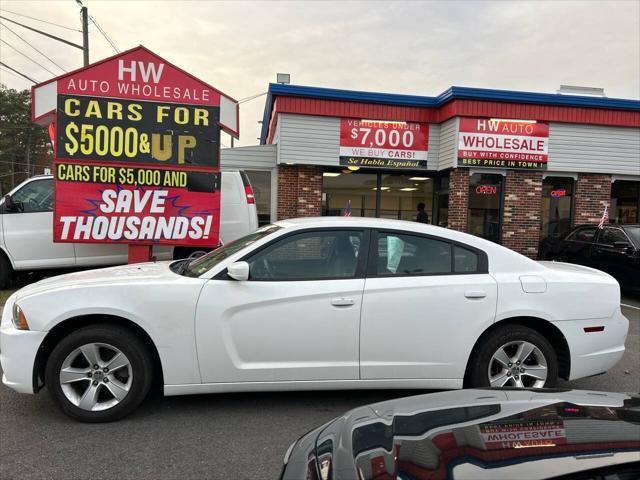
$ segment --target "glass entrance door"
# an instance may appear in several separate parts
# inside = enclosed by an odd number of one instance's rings
[[[467,232],[500,244],[500,237],[502,209],[503,176],[498,174],[482,174],[476,173],[471,176],[469,186],[468,217]]]
[[[541,229],[540,238],[541,242],[545,241],[547,238],[556,239],[561,237],[571,229],[573,221],[572,214],[572,205],[574,182],[573,178],[563,177],[548,177],[543,180],[542,193]]]

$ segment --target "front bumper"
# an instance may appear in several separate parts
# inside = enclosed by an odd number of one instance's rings
[[[34,366],[37,352],[48,332],[21,330],[16,329],[11,320],[11,314],[15,297],[11,296],[6,302],[0,324],[0,363],[3,371],[2,382],[7,386],[21,393],[34,393]]]

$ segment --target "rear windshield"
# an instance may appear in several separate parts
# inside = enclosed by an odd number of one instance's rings
[[[182,275],[190,277],[198,277],[212,268],[220,262],[239,251],[247,247],[257,241],[275,232],[282,227],[275,225],[266,225],[252,233],[240,238],[221,247],[203,256],[191,261],[182,271]]]

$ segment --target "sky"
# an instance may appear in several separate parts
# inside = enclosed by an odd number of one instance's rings
[[[608,97],[640,99],[640,0],[616,1],[320,1],[185,1],[83,0],[92,16],[122,52],[140,44],[238,100],[265,92],[278,73],[290,73],[292,84],[370,91],[436,96],[452,85],[555,93],[561,84],[603,87]],[[5,64],[40,82],[62,73],[50,60],[67,71],[82,67],[82,52],[3,20],[0,29],[0,58]],[[81,43],[79,7],[75,0],[51,0],[45,1],[1,0],[1,16],[38,28],[76,43]],[[235,146],[257,144],[258,121],[262,119],[265,95],[240,105],[241,135]],[[117,53],[94,25],[90,24],[90,58],[94,62]],[[30,88],[30,82],[0,66],[0,81],[12,89]],[[45,58],[12,33],[10,29],[51,59]],[[24,15],[71,28],[71,30],[16,15]],[[40,66],[20,55],[11,46],[38,62]],[[223,147],[229,146],[229,136],[223,135]]]

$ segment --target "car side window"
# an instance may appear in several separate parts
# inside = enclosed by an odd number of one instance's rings
[[[603,244],[610,246],[613,246],[615,242],[623,242],[630,243],[629,240],[625,234],[621,229],[613,228],[605,228],[603,232],[599,235],[598,243]]]
[[[364,232],[355,230],[336,230],[334,231],[318,231],[301,233],[288,236],[254,255],[248,259],[250,275],[248,280],[259,281],[282,281],[305,280],[340,279],[355,278],[360,250]]]
[[[594,239],[596,231],[596,227],[584,227],[575,231],[568,236],[566,240],[574,241],[587,242],[592,242]]]
[[[378,276],[411,275],[438,274],[451,274],[451,243],[419,236],[379,232],[377,242],[377,265],[376,272]]]
[[[53,183],[52,179],[43,179],[30,182],[12,195],[12,200],[16,203],[20,203],[23,209],[18,212],[21,213],[48,212],[53,211]]]
[[[474,273],[478,272],[479,259],[477,253],[469,249],[454,245],[454,273]]]

